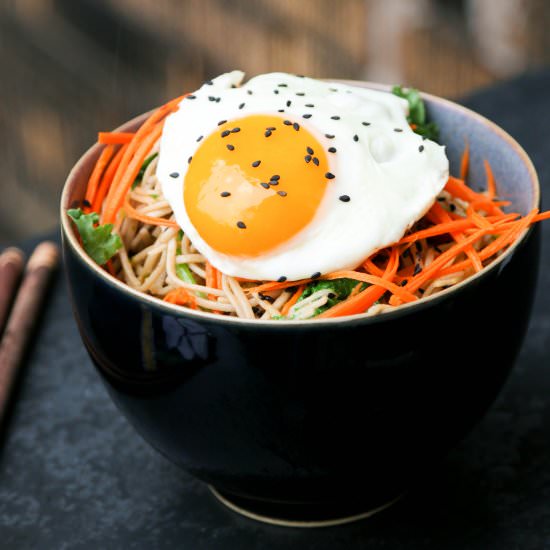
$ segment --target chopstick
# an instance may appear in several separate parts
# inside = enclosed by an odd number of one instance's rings
[[[4,417],[20,364],[24,354],[27,343],[31,335],[40,310],[50,277],[59,260],[59,250],[57,244],[50,242],[43,242],[35,248],[26,266],[22,282],[20,286],[0,344],[0,426]]]
[[[25,257],[23,253],[19,248],[11,247],[4,250],[0,256],[0,336],[6,322],[15,291],[17,285],[24,265]]]

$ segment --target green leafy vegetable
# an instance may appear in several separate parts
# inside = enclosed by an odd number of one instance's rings
[[[326,304],[316,309],[314,316],[318,315],[348,297],[357,284],[362,284],[361,290],[363,290],[367,285],[352,279],[342,278],[343,279],[326,280],[310,283],[298,300],[296,304],[320,290],[329,289],[331,293],[328,298]]]
[[[424,103],[417,89],[411,88],[405,89],[400,86],[394,86],[392,90],[393,94],[407,100],[409,104],[409,114],[407,118],[408,122],[415,125],[414,132],[427,138],[432,140],[437,141],[439,137],[439,129],[435,123],[426,121],[426,112]]]
[[[158,153],[153,153],[153,154],[146,158],[143,163],[131,187],[133,190],[139,184],[140,184],[143,178],[145,171],[149,165],[158,155]]]
[[[89,256],[99,265],[104,265],[122,246],[122,242],[119,236],[112,234],[113,225],[109,224],[99,225],[99,216],[95,211],[85,215],[79,207],[78,209],[70,209],[66,212],[76,225],[81,238],[83,247]]]

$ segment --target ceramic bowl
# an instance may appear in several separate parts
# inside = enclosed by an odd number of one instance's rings
[[[170,460],[214,488],[224,502],[262,517],[319,522],[355,517],[393,501],[435,462],[441,459],[479,421],[497,395],[515,361],[527,327],[535,286],[539,253],[537,227],[527,230],[515,245],[483,271],[451,289],[377,317],[355,316],[330,320],[294,322],[240,320],[179,308],[132,290],[95,265],[82,250],[64,211],[82,200],[89,175],[101,149],[96,144],[85,153],[69,174],[61,200],[61,219],[65,268],[75,316],[85,346],[115,403],[142,436]],[[451,173],[457,173],[465,138],[471,147],[470,181],[475,188],[485,181],[482,160],[487,158],[495,171],[499,196],[512,202],[512,209],[524,214],[540,203],[537,175],[526,153],[508,134],[487,119],[453,102],[424,94],[429,118],[437,123],[451,163]],[[128,132],[138,128],[146,114],[121,127]]]

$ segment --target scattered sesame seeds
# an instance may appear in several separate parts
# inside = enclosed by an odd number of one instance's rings
[[[279,181],[270,180],[268,185],[275,186],[279,185]]]
[[[273,91],[274,94],[279,94],[279,90],[275,89]]]
[[[339,198],[340,201],[345,202],[350,202],[351,199],[350,198],[348,195],[341,195]]]
[[[303,114],[302,116],[304,119],[308,119],[312,117],[312,114],[306,113],[308,114]]]
[[[179,177],[179,173],[177,172],[173,172],[169,174],[171,178],[177,178]]]
[[[449,206],[449,208],[451,212],[455,212],[456,210],[456,205],[452,203],[450,203]]]
[[[332,153],[336,153],[337,149],[334,147],[330,147],[329,149],[328,147],[328,152]]]
[[[257,167],[261,164],[261,160],[257,160],[253,162],[252,162],[251,166],[253,167]]]
[[[241,103],[238,108],[241,109],[243,109],[245,105],[245,103]]]
[[[320,277],[321,276],[321,272],[316,272],[311,275],[311,279],[316,279]]]
[[[188,159],[188,164],[191,163],[192,157],[191,155]]]
[[[287,84],[285,83],[282,83],[278,84],[278,87],[287,87]]]
[[[319,159],[317,157],[313,157],[312,162],[313,160],[314,165],[319,166]]]
[[[228,122],[226,121],[228,120],[222,120],[218,122],[217,125],[220,126]]]
[[[337,89],[332,87],[328,89],[330,90],[329,91],[333,92],[337,92],[339,90]]]
[[[371,123],[369,122],[364,122],[366,121],[362,122],[362,125],[365,126],[370,126]]]
[[[288,279],[287,278],[286,276],[282,276],[278,278],[277,282],[284,282]]]
[[[218,97],[214,100],[218,103],[221,101],[221,97]]]
[[[91,203],[86,199],[82,199],[84,200],[82,202],[83,206],[87,207],[91,207]]]
[[[271,136],[272,135],[272,131],[270,130],[266,130],[264,133],[264,135],[266,138]]]
[[[336,115],[329,117],[333,120],[340,120],[340,116]]]
[[[231,130],[232,133],[236,133],[240,132],[241,128],[240,130],[240,127],[236,127]]]
[[[424,150],[424,145],[420,145],[418,149],[420,151],[418,152],[423,152]]]
[[[403,129],[401,128],[394,128],[394,131],[397,132],[403,132]]]
[[[274,175],[272,175],[270,179],[272,181],[276,181],[280,180],[280,175],[276,174]]]
[[[208,80],[203,83],[206,85],[213,85],[213,84],[212,80]]]
[[[227,144],[226,146],[228,150],[233,151],[235,149],[234,145],[230,144]]]
[[[308,103],[310,104],[305,104],[305,107],[312,108],[316,107],[315,106],[314,104]]]
[[[312,158],[311,155],[306,155],[304,158],[305,162],[307,163],[311,162]]]
[[[287,196],[287,192],[281,190],[277,192],[278,195],[282,197],[283,197]]]
[[[270,187],[269,183],[263,182],[262,181],[260,185],[265,189],[270,189]]]
[[[296,96],[305,96],[305,93],[303,92],[296,92]]]
[[[283,113],[286,111],[283,109],[279,109],[278,111],[279,113]]]
[[[406,285],[408,281],[409,280],[405,279],[401,281],[400,286],[405,287],[403,286],[407,286]]]
[[[328,139],[334,139],[335,135],[329,134],[325,134],[325,137]]]
[[[359,140],[359,138],[357,134],[356,133],[353,137],[353,140],[356,142],[360,141]]]
[[[299,131],[300,127],[300,125],[296,122],[292,124],[294,125],[293,126],[294,130]]]
[[[247,94],[250,95],[254,94],[253,93],[253,91],[249,89],[248,91],[247,89]]]
[[[269,303],[273,303],[275,300],[273,297],[260,293],[258,295],[261,300],[266,301]]]
[[[335,175],[330,172],[326,172],[325,175],[326,178],[329,179],[334,179],[335,177]]]
[[[314,154],[314,150],[310,147],[308,147],[310,146],[306,147],[306,150],[308,154],[312,155]]]
[[[238,228],[242,229],[246,229],[246,224],[244,222],[240,221],[239,220],[236,224]]]
[[[289,120],[285,120],[284,119],[283,124],[288,126],[292,125],[292,122]]]
[[[287,100],[286,105],[288,107],[290,107],[292,103],[291,100]]]
[[[196,141],[196,142],[200,142],[203,138],[202,134],[201,136],[198,137]]]
[[[227,137],[230,133],[230,131],[226,130],[225,130],[220,134],[222,138]]]
[[[232,194],[231,193],[227,191],[224,191],[220,193],[220,196],[226,198],[224,197],[228,197]]]
[[[275,127],[267,127],[266,130],[274,131],[278,128]]]
[[[187,94],[186,99],[192,100],[196,98],[196,96],[194,95],[188,95]]]

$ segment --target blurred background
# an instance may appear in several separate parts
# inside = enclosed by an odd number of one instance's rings
[[[203,80],[239,67],[250,76],[263,72],[284,71],[319,77],[362,79],[403,84],[456,99],[476,89],[550,63],[550,1],[544,0],[27,0],[1,0],[0,7],[0,137],[3,147],[0,211],[0,245],[57,227],[59,193],[70,167],[95,139],[97,130],[106,130],[175,96],[199,86]]]

